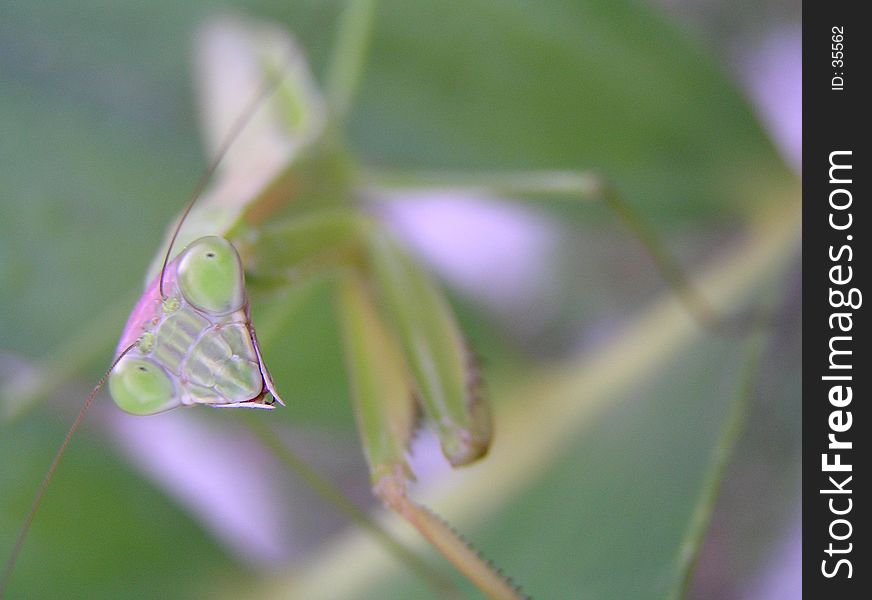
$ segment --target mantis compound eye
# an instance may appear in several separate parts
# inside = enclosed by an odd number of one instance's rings
[[[207,236],[192,242],[183,252],[178,269],[178,281],[181,292],[189,303],[203,312],[219,315],[230,313],[242,308],[245,301],[243,272],[240,258],[235,248],[225,239],[215,236]]]
[[[161,367],[149,360],[139,358],[123,357],[112,371],[109,380],[109,387],[111,395],[118,406],[126,412],[137,415],[149,415],[173,408],[179,404],[172,381]]]

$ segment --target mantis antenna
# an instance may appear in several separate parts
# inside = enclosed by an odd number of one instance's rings
[[[233,145],[250,122],[254,115],[261,106],[278,88],[284,80],[283,73],[287,70],[283,68],[279,70],[279,75],[273,78],[265,78],[255,94],[234,122],[213,158],[201,175],[172,233],[162,264],[160,272],[159,289],[162,299],[167,299],[164,290],[164,282],[165,272],[170,259],[173,248],[181,228],[193,207],[199,199],[216,171]]]
[[[100,390],[105,384],[109,377],[111,372],[117,364],[137,343],[133,343],[122,351],[113,361],[86,399],[53,459],[37,491],[15,543],[12,553],[5,566],[3,574],[0,580],[0,598],[2,598],[27,534],[47,488],[62,457],[73,436],[78,429]]]
[[[160,273],[159,290],[162,298],[167,299],[164,290],[164,276],[175,243],[181,228],[193,207],[202,194],[229,151],[263,103],[275,92],[283,81],[286,69],[282,68],[275,77],[268,77],[263,80],[258,90],[242,112],[233,123],[217,152],[200,177],[172,233],[162,264]],[[28,532],[58,465],[73,436],[77,431],[99,392],[105,385],[112,371],[118,363],[138,342],[134,342],[117,355],[86,399],[56,453],[37,491],[17,538],[10,557],[7,561],[0,582],[0,598],[3,597]]]

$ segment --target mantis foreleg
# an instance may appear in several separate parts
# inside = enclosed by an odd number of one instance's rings
[[[339,274],[338,315],[343,337],[356,416],[376,495],[413,526],[457,568],[492,598],[517,599],[524,596],[436,515],[409,498],[406,484],[413,476],[405,458],[415,427],[416,403],[438,435],[446,458],[456,467],[474,461],[487,451],[491,434],[490,415],[477,387],[478,376],[469,362],[467,349],[449,306],[434,282],[405,255],[378,223],[357,213],[333,211],[292,221],[286,225],[267,229],[245,250],[254,280],[259,272],[277,272],[293,283],[327,272]],[[279,283],[263,279],[267,285]]]

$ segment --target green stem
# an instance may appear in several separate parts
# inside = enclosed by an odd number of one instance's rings
[[[468,192],[496,195],[531,195],[565,197],[580,199],[598,200],[604,182],[601,176],[591,171],[537,171],[497,173],[465,173],[422,171],[394,172],[378,172],[368,171],[363,174],[363,183],[380,187],[395,189],[415,189],[428,188],[461,189]]]
[[[763,327],[755,327],[748,343],[747,357],[744,364],[736,391],[730,405],[729,411],[712,454],[709,467],[702,486],[700,495],[678,552],[675,583],[668,596],[669,600],[679,600],[685,597],[691,583],[702,545],[706,537],[725,476],[739,438],[744,428],[748,407],[753,396],[755,380],[759,371],[763,349],[768,338]]]
[[[275,432],[260,421],[258,415],[248,414],[245,420],[250,429],[269,450],[288,468],[308,486],[369,535],[408,568],[430,584],[444,598],[459,598],[459,591],[455,584],[445,575],[431,566],[397,540],[374,519],[345,496],[343,492],[309,466],[287,447]]]
[[[326,83],[326,95],[334,117],[342,121],[350,111],[364,68],[375,15],[375,0],[351,0],[339,18],[337,35]]]

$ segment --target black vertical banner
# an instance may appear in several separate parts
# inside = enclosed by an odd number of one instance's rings
[[[872,233],[872,225],[866,205],[871,201],[868,182],[872,175],[868,148],[870,99],[869,69],[870,23],[860,14],[866,3],[836,2],[806,2],[803,9],[803,464],[803,594],[811,599],[849,599],[870,597],[872,570],[871,536],[868,527],[870,477],[869,458],[872,433],[869,408],[872,367],[864,350],[872,334],[865,304],[871,264],[867,239]]]

